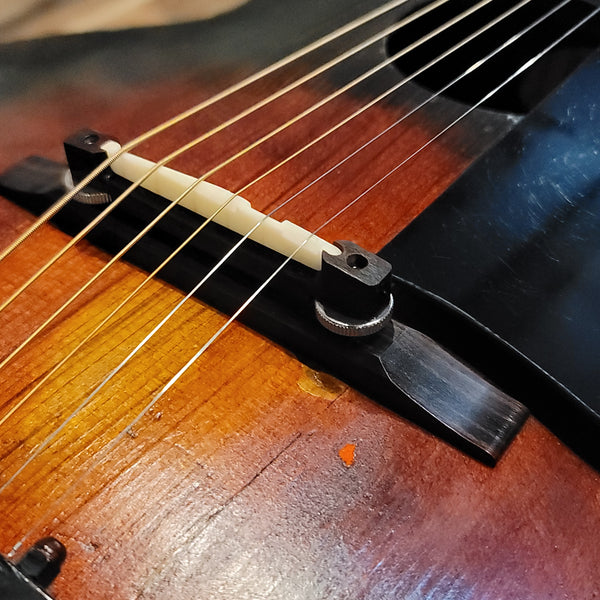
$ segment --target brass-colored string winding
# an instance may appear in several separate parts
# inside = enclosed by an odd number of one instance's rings
[[[232,316],[170,380],[142,411],[138,415],[131,424],[101,450],[94,462],[64,493],[61,498],[71,493],[85,476],[105,460],[109,452],[119,442],[129,429],[135,425],[147,412],[178,380],[185,372],[236,319],[239,315],[284,267],[310,238],[338,217],[394,173],[415,156],[435,141],[485,102],[511,81],[522,73],[550,51],[558,44],[580,27],[600,12],[599,7],[562,35],[558,39],[525,63],[503,82],[495,88],[416,151],[372,185],[310,234],[291,256],[285,259],[282,263],[269,277],[242,305]],[[17,551],[33,530],[35,526],[14,546],[13,553]],[[40,522],[47,516],[49,511],[44,514]],[[570,0],[565,0],[564,5]]]
[[[481,0],[478,4],[393,55],[310,107],[257,140],[196,179],[184,192],[163,210],[117,253],[90,279],[84,284],[65,302],[58,308],[23,341],[0,361],[0,369],[4,368],[11,360],[27,346],[84,293],[113,265],[125,254],[151,229],[159,222],[200,184],[223,168],[231,164],[254,149],[325,105],[410,51],[460,20],[494,0]],[[109,205],[110,206],[74,237],[42,268],[0,305],[0,312],[8,306],[36,281],[70,249],[95,227],[135,189],[162,166],[207,138],[203,135],[170,154],[154,165],[139,179],[133,183]],[[235,194],[208,219],[211,220],[226,208]],[[227,122],[211,131],[221,130],[228,126]],[[438,0],[443,3],[449,0]]]
[[[160,124],[138,136],[123,146],[120,152],[108,158],[41,215],[37,220],[4,249],[0,253],[0,263],[3,260],[62,209],[78,193],[89,184],[118,158],[123,154],[130,151],[159,134],[193,116],[212,105],[263,79],[299,59],[379,17],[405,4],[409,0],[393,0],[358,18],[298,50],[252,75],[218,93],[210,98]]]

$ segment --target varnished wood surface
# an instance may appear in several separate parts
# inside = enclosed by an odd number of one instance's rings
[[[120,442],[101,465],[79,480],[101,450],[226,319],[194,300],[51,444],[0,497],[3,520],[0,549],[4,553],[33,527],[29,541],[52,533],[66,544],[70,556],[53,590],[57,598],[303,599],[382,598],[555,598],[592,599],[599,594],[597,534],[600,524],[600,478],[532,418],[495,469],[486,468],[340,383],[306,369],[285,352],[242,326],[234,325]],[[243,75],[244,62],[234,69],[175,72],[167,80],[139,77],[133,90],[127,79],[108,79],[102,68],[54,88],[51,80],[27,88],[0,105],[3,136],[0,151],[0,168],[31,152],[60,156],[60,140],[82,124],[115,133],[125,140]],[[34,449],[180,298],[180,293],[155,280],[93,342],[0,426],[1,482],[6,482]],[[440,193],[498,134],[499,121],[484,134],[482,114],[469,121],[323,231],[326,239],[350,238],[375,251]],[[144,276],[127,264],[119,264],[4,370],[0,385],[0,422],[35,383]],[[451,120],[459,107],[438,103],[370,149],[364,161],[354,161],[288,207],[283,216],[314,228]],[[371,113],[244,194],[260,209],[273,207],[405,111],[421,92],[412,89]],[[4,356],[108,259],[84,243],[0,316]],[[322,77],[224,135],[214,137],[176,165],[197,176],[333,90],[333,79]],[[234,191],[356,107],[394,75],[388,71],[373,82],[370,90],[340,98],[288,134],[272,140],[211,179]],[[140,151],[153,159],[219,122],[298,75],[293,68],[218,105]],[[0,290],[4,299],[68,238],[48,227],[0,266]],[[33,218],[5,201],[0,204],[0,235],[4,245]],[[354,463],[348,466],[338,453],[349,444],[355,444]]]

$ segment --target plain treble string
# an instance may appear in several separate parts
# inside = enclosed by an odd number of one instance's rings
[[[154,397],[138,415],[135,420],[99,452],[94,461],[49,508],[34,526],[13,548],[10,555],[14,555],[32,533],[45,519],[59,502],[71,493],[90,472],[105,461],[107,456],[110,452],[126,434],[147,412],[178,380],[185,372],[226,330],[293,257],[293,255],[284,260],[278,268],[255,291],[232,316],[174,376]],[[427,147],[472,112],[488,100],[502,88],[529,68],[575,31],[600,13],[600,8],[597,8],[534,57],[526,62],[509,77],[441,131],[426,144],[402,162],[362,193],[346,206],[311,233],[296,250],[295,254],[311,238],[382,182],[389,177],[410,160],[419,152]]]
[[[0,263],[3,260],[62,209],[79,192],[123,154],[130,151],[159,134],[193,116],[201,111],[251,85],[320,48],[342,37],[348,33],[393,10],[407,3],[409,0],[393,0],[343,26],[253,74],[202,102],[162,123],[135,138],[123,146],[121,150],[113,156],[108,158],[73,188],[48,209],[29,227],[10,244],[0,252]]]
[[[64,357],[49,371],[14,405],[0,419],[0,426],[4,423],[93,337],[142,290],[145,285],[155,277],[157,273],[173,260],[225,207],[230,200],[239,195],[336,131],[396,91],[451,54],[487,31],[533,0],[522,0],[520,2],[459,42],[369,102],[292,154],[232,194],[225,204],[211,215],[198,227],[130,293]],[[271,216],[356,155],[383,136],[466,76],[471,71],[466,71],[426,99],[382,131],[286,200],[265,216]],[[90,401],[86,398],[83,402],[50,437],[32,452],[34,459],[47,446]],[[478,68],[503,49],[506,45],[502,45],[487,56],[477,66]],[[236,245],[215,266],[217,268],[227,260],[238,246]],[[570,0],[565,0],[562,4],[556,7],[551,14]],[[535,23],[521,32],[523,36]],[[245,236],[239,242],[244,242]]]
[[[295,250],[252,294],[233,314],[227,321],[188,361],[154,397],[144,410],[136,418],[120,435],[123,435],[134,426],[155,404],[229,327],[276,276],[293,258],[309,240],[395,173],[406,164],[463,120],[470,114],[486,102],[505,86],[529,68],[575,31],[599,13],[600,6],[562,35],[542,51],[525,63],[516,71],[429,140],[365,190],[316,229],[311,232]],[[564,0],[557,8],[558,9],[572,0]],[[469,69],[470,73],[480,62],[480,61]],[[245,237],[249,236],[251,231]]]
[[[357,78],[281,125],[199,177],[174,202],[170,204],[148,224],[65,302],[58,308],[25,339],[0,361],[0,370],[4,367],[96,282],[99,278],[141,239],[196,187],[223,168],[320,108],[396,60],[404,54],[420,45],[467,16],[494,0],[482,0],[477,4],[463,13],[380,63]],[[0,312],[20,296],[24,291],[54,264],[71,248],[96,226],[108,213],[110,207],[114,208],[159,168],[195,145],[196,139],[160,161],[146,172],[143,177],[134,182],[118,197],[111,203],[107,209],[82,230],[33,276],[7,299],[0,307]],[[228,203],[225,203],[209,220],[225,209]],[[400,22],[405,24],[414,14]],[[233,193],[229,201],[236,197]],[[444,3],[449,0],[439,0]]]

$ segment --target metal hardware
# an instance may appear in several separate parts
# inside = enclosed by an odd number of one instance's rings
[[[12,600],[52,600],[46,589],[56,578],[66,557],[66,550],[63,544],[54,538],[48,537],[40,540],[33,545],[16,565],[0,555],[0,597]]]
[[[337,255],[323,253],[322,268],[317,281],[317,290],[315,302],[315,312],[319,323],[329,331],[347,337],[360,337],[374,334],[381,330],[391,321],[394,304],[391,288],[391,265],[380,257],[367,251],[351,241],[339,241],[334,244],[343,251]]]

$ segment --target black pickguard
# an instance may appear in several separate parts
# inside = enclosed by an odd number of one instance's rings
[[[463,309],[546,372],[549,378],[573,393],[553,395],[532,389],[526,398],[514,392],[544,422],[573,447],[597,465],[600,422],[600,57],[596,55],[453,185],[380,253],[394,264],[395,273]],[[508,388],[519,387],[519,381],[513,381]],[[471,355],[474,351],[465,349],[460,353]]]

